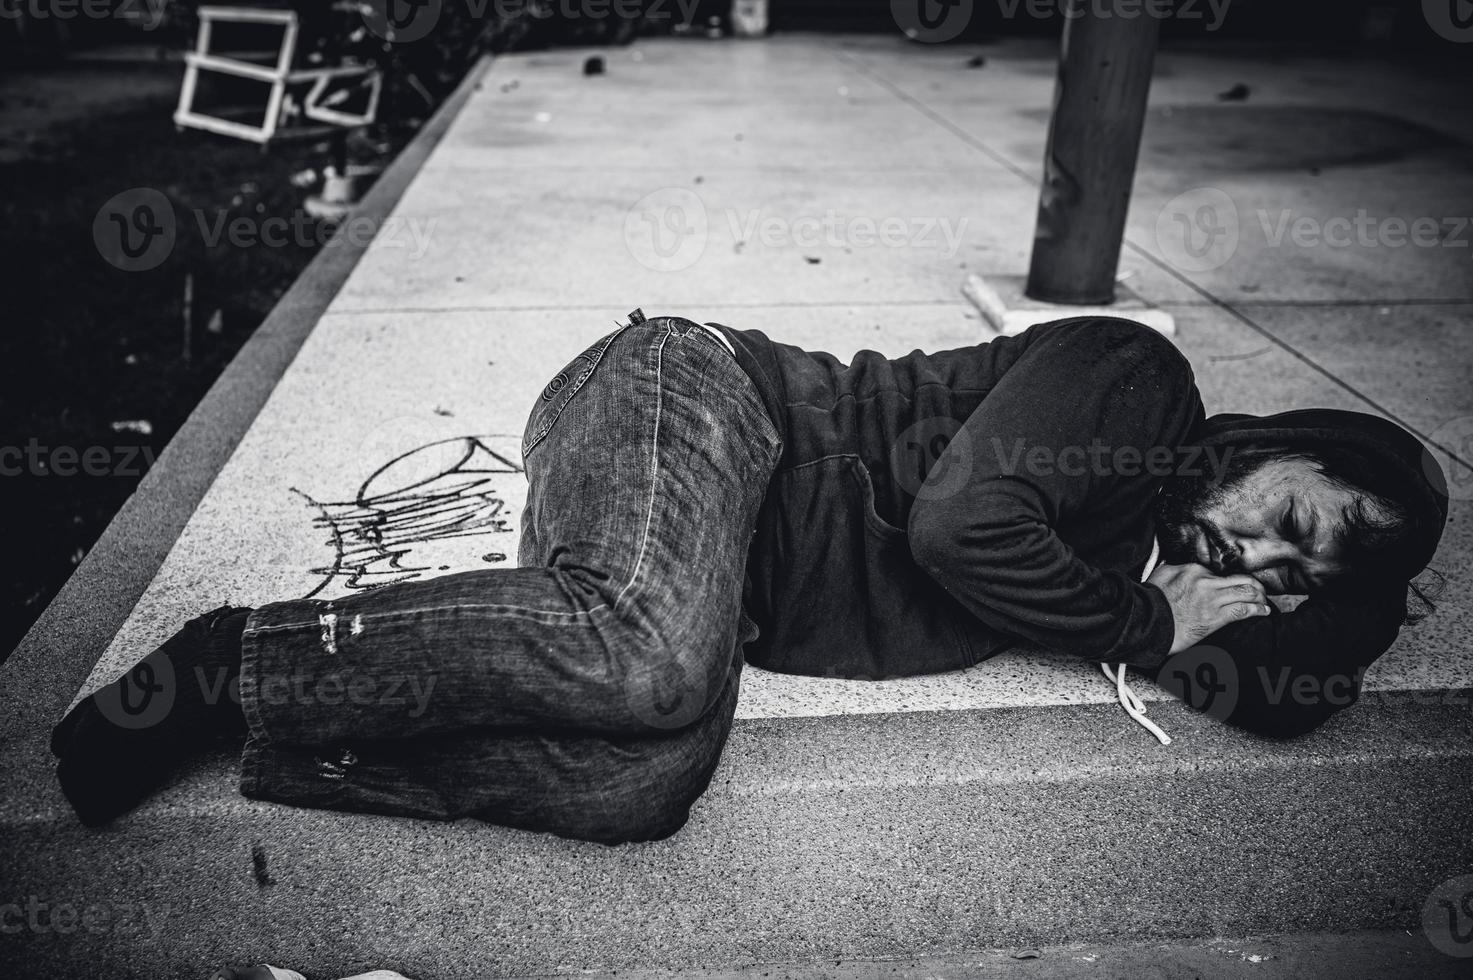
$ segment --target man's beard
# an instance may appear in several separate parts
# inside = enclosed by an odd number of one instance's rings
[[[1170,564],[1202,563],[1204,559],[1198,549],[1200,541],[1210,542],[1216,556],[1214,572],[1222,573],[1237,560],[1220,530],[1204,515],[1231,491],[1237,480],[1230,478],[1219,483],[1200,477],[1174,476],[1165,482],[1153,503],[1153,511],[1158,539],[1162,548],[1161,561]],[[1209,558],[1209,567],[1215,563]]]

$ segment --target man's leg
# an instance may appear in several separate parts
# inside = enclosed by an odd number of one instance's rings
[[[729,680],[732,659],[752,625],[740,608],[745,556],[758,506],[781,447],[751,383],[713,337],[688,321],[664,318],[611,334],[575,360],[548,385],[529,420],[524,448],[530,485],[520,569],[478,571],[394,586],[340,600],[273,603],[245,616],[203,616],[148,659],[178,663],[137,683],[171,672],[180,687],[170,719],[186,714],[191,671],[202,670],[218,686],[238,648],[241,702],[251,733],[246,757],[295,745],[344,747],[348,739],[373,742],[468,729],[536,730],[657,736],[691,725],[709,713]],[[167,776],[185,739],[172,725],[166,739],[114,722],[105,704],[112,687],[129,687],[125,678],[69,714],[55,738],[63,786],[75,804],[86,793],[87,822],[105,822]],[[258,793],[275,797],[267,775],[255,781]]]
[[[732,726],[742,664],[739,645],[720,697],[707,714],[685,728],[642,736],[611,736],[483,730],[426,735],[387,741],[355,742],[352,747],[312,747],[251,743],[244,756],[241,787],[245,796],[293,805],[439,820],[473,817],[497,824],[608,844],[665,838],[684,826],[692,806],[709,784]]]
[[[549,383],[528,420],[524,448],[529,488],[520,568],[480,570],[394,586],[342,599],[273,603],[251,614],[244,636],[240,697],[254,740],[319,746],[354,739],[399,738],[480,727],[559,729],[638,735],[684,727],[706,713],[723,689],[741,617],[746,558],[757,514],[782,446],[756,391],[731,354],[700,326],[677,318],[656,318],[617,331],[575,359]]]

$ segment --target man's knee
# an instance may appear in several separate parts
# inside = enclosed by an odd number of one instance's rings
[[[729,624],[712,609],[683,621],[629,630],[622,654],[617,657],[616,673],[610,694],[621,702],[617,707],[625,712],[632,723],[631,734],[654,735],[686,728],[711,713],[721,699],[740,652],[736,624]]]
[[[676,735],[632,752],[626,747],[617,748],[609,766],[609,778],[605,786],[590,796],[576,812],[573,826],[562,830],[567,836],[608,844],[661,840],[673,835],[687,824],[692,807],[707,790],[717,767],[729,728],[729,718],[716,718]]]
[[[633,722],[638,734],[655,734],[688,728],[714,709],[722,693],[721,678],[728,673],[735,650],[727,649],[724,661],[708,655],[693,655],[688,651],[680,652],[652,651],[647,657],[629,664],[622,675],[617,693]]]

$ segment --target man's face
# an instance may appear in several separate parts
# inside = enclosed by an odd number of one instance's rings
[[[1317,591],[1342,570],[1338,538],[1343,526],[1345,510],[1357,496],[1329,481],[1309,462],[1293,459],[1267,462],[1215,485],[1206,478],[1178,479],[1166,485],[1157,503],[1158,528],[1166,561],[1176,564],[1194,562],[1206,566],[1217,574],[1251,574],[1271,594],[1307,594]]]

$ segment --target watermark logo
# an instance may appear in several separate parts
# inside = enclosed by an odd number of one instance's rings
[[[1071,444],[1058,447],[1030,443],[1018,437],[1009,444],[998,436],[987,438],[989,456],[994,460],[998,474],[1013,476],[1023,473],[1036,477],[1050,477],[1057,475],[1068,477],[1136,477],[1144,474],[1160,478],[1175,476],[1202,478],[1215,485],[1221,482],[1234,451],[1233,447],[1193,446],[1177,448],[1161,445],[1144,447],[1131,445],[1112,446],[1096,438],[1087,445]]]
[[[971,439],[962,433],[962,423],[950,417],[938,416],[920,420],[905,429],[892,444],[890,455],[890,471],[896,483],[908,493],[920,500],[937,500],[951,497],[965,486],[972,473],[976,460]]]
[[[104,259],[119,269],[130,272],[146,271],[157,267],[170,255],[176,240],[176,218],[172,203],[163,193],[153,188],[137,187],[121,192],[110,199],[98,210],[93,223],[93,236],[97,249]]]
[[[1473,874],[1451,878],[1432,891],[1423,906],[1422,915],[1423,930],[1433,946],[1446,955],[1461,958],[1473,957]]]
[[[438,23],[442,13],[442,0],[362,0],[361,11],[364,23],[371,33],[391,43],[411,43],[427,37]]]
[[[1436,217],[1424,214],[1410,219],[1398,215],[1378,216],[1360,208],[1352,215],[1335,215],[1325,218],[1295,213],[1286,209],[1275,214],[1261,208],[1256,213],[1259,229],[1268,248],[1280,248],[1286,243],[1301,249],[1325,248],[1342,249],[1355,247],[1364,249],[1417,247],[1422,248],[1444,247],[1469,248],[1469,218],[1462,216]]]
[[[113,19],[125,21],[131,26],[151,32],[165,21],[165,5],[147,0],[33,0],[0,0],[0,22],[25,20],[38,21],[52,20],[67,21],[76,19],[99,20]]]
[[[1235,204],[1226,193],[1214,187],[1199,187],[1180,194],[1167,203],[1157,215],[1155,234],[1158,248],[1168,262],[1185,272],[1205,272],[1221,267],[1234,256],[1240,241],[1239,216]]]
[[[1227,651],[1221,648],[1204,644],[1187,648],[1168,659],[1158,675],[1157,683],[1189,706],[1219,720],[1226,720],[1237,706],[1240,690],[1240,681],[1236,665]]]
[[[631,714],[651,728],[668,731],[687,727],[699,719],[707,707],[708,681],[704,672],[690,669],[674,656],[667,655],[647,664],[640,664],[631,668],[625,678],[625,698]]]
[[[962,433],[962,422],[949,417],[934,417],[920,420],[904,430],[890,447],[890,471],[897,484],[921,500],[950,497],[964,486],[979,463],[997,477],[1136,477],[1144,475],[1160,478],[1175,476],[1199,478],[1217,486],[1226,474],[1234,451],[1232,447],[1113,446],[1095,438],[1088,444],[1053,446],[1030,443],[1023,439],[988,436],[975,440]]]
[[[725,213],[728,228],[734,240],[743,246],[753,242],[768,249],[792,246],[808,249],[830,248],[865,249],[880,247],[895,249],[910,248],[937,250],[944,259],[957,255],[969,221],[964,217],[954,220],[949,217],[843,215],[832,208],[822,214],[801,214],[791,217],[764,213],[759,208],[742,212],[729,208]]]
[[[1037,20],[1074,20],[1085,17],[1097,20],[1119,19],[1131,20],[1143,17],[1159,20],[1206,21],[1204,29],[1212,33],[1222,26],[1232,0],[997,0],[999,12],[1007,19],[1014,19],[1021,11],[1024,15]]]
[[[686,188],[666,187],[642,197],[627,213],[624,225],[624,237],[627,250],[640,264],[658,272],[678,272],[692,267],[704,254],[709,239],[709,218],[704,203],[698,195]]]
[[[971,22],[974,12],[974,0],[891,0],[891,11],[893,20],[903,33],[912,40],[927,43],[942,43],[955,39]]]
[[[68,445],[46,446],[35,437],[31,437],[24,446],[0,446],[0,477],[27,475],[35,477],[110,476],[129,478],[140,478],[154,462],[155,454],[152,446],[107,446],[95,445],[80,447]]]
[[[56,900],[35,895],[28,895],[0,903],[0,935],[17,935],[23,933],[66,936],[82,933],[94,935],[109,934],[142,939],[152,939],[158,936],[153,907],[145,904]]]
[[[438,218],[400,217],[394,214],[386,218],[353,214],[340,221],[322,221],[298,209],[289,216],[233,214],[224,208],[212,211],[197,208],[188,213],[184,227],[192,227],[204,247],[213,249],[226,245],[239,249],[262,247],[318,249],[349,245],[359,248],[395,249],[412,261],[422,258],[431,246]],[[101,256],[113,266],[128,272],[144,272],[160,266],[177,244],[181,228],[171,201],[154,188],[133,188],[114,196],[99,209],[93,221],[94,242]]]
[[[1473,0],[1422,0],[1423,14],[1428,24],[1435,33],[1446,40],[1456,43],[1473,43]]]
[[[303,248],[326,248],[346,244],[365,249],[371,242],[376,248],[402,250],[410,261],[417,261],[428,251],[438,219],[391,216],[381,221],[369,215],[350,215],[340,222],[321,222],[299,209],[290,216],[230,216],[227,212],[217,211],[213,215],[197,208],[193,213],[200,238],[206,247],[213,249],[224,243],[239,249],[259,247],[280,248],[291,246]]]
[[[118,727],[129,730],[141,730],[162,722],[173,708],[177,692],[177,679],[171,663],[167,657],[159,656],[136,664],[122,677],[101,690],[95,696],[95,704],[104,717]]]
[[[1205,272],[1222,266],[1233,257],[1245,236],[1254,235],[1254,243],[1265,249],[1333,249],[1469,248],[1473,218],[1463,215],[1376,215],[1363,208],[1350,213],[1323,216],[1298,213],[1290,209],[1256,209],[1251,220],[1241,217],[1232,199],[1220,189],[1202,186],[1177,196],[1162,209],[1156,220],[1156,240],[1163,258],[1185,272]]]

